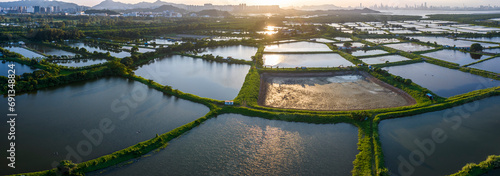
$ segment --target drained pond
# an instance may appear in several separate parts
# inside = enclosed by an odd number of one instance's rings
[[[282,108],[318,110],[349,110],[372,109],[394,107],[410,105],[416,103],[413,98],[401,90],[382,82],[365,72],[359,72],[346,71],[342,72],[310,73],[263,73],[261,76],[261,87],[259,99],[259,104],[266,106]]]
[[[234,114],[224,114],[205,122],[188,133],[170,142],[165,149],[148,157],[142,158],[131,164],[106,170],[101,174],[97,172],[88,175],[212,175],[341,175],[351,175],[352,163],[357,153],[357,141],[358,131],[355,126],[348,124],[311,124],[271,120]]]

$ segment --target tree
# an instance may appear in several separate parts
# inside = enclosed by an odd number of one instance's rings
[[[470,50],[470,51],[475,52],[479,52],[483,50],[482,44],[481,46],[479,43],[475,43],[471,45]]]
[[[135,53],[139,51],[139,48],[137,46],[133,46],[130,50],[131,50],[131,53]]]
[[[343,46],[348,48],[352,46],[352,43],[350,42],[345,42],[343,45]]]

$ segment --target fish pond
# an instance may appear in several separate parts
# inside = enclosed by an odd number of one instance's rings
[[[447,68],[424,62],[406,65],[386,67],[384,69],[389,71],[389,73],[403,77],[407,79],[411,79],[414,83],[418,84],[423,87],[428,89],[438,95],[444,97],[449,97],[465,93],[476,90],[492,87],[500,86],[500,81],[486,78],[457,70]]]
[[[498,115],[500,112],[500,97],[496,96],[466,104],[449,109],[402,118],[385,120],[381,121],[379,125],[379,134],[386,165],[392,175],[417,175],[438,176],[452,174],[460,170],[468,163],[478,163],[487,159],[487,155],[500,155],[500,140],[497,140],[500,133],[498,126],[500,119]]]
[[[195,120],[205,115],[210,110],[203,105],[173,97],[168,96],[139,82],[117,77],[113,77],[67,85],[63,87],[50,88],[16,96],[16,110],[21,118],[16,118],[16,139],[22,139],[16,141],[16,169],[7,169],[7,165],[0,166],[0,175],[44,170],[53,168],[61,160],[68,159],[74,162],[80,162],[96,158],[125,148],[155,137],[156,134],[162,134]],[[2,133],[8,134],[8,123],[1,123]],[[0,140],[2,150],[7,151],[7,140]],[[2,108],[0,112],[7,114],[7,108]],[[1,101],[7,103],[7,98],[3,97]],[[3,152],[2,157],[6,157],[7,152]]]
[[[131,164],[120,167],[116,167],[104,170],[103,173],[95,172],[89,175],[170,175],[330,175],[349,176],[353,167],[353,162],[357,153],[357,145],[358,130],[355,126],[348,124],[311,124],[271,120],[234,114],[224,114],[208,120],[188,133],[170,142],[166,148],[156,153],[152,153],[151,156],[142,158]]]
[[[168,85],[175,89],[188,93],[194,94],[199,96],[221,100],[232,100],[237,96],[250,67],[249,65],[230,64],[213,62],[191,57],[176,55],[172,55],[156,59],[147,64],[140,66],[135,72],[136,75],[149,79],[150,79],[163,85]]]

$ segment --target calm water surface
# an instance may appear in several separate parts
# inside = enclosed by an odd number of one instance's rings
[[[306,67],[323,67],[354,66],[353,64],[338,54],[334,53],[326,53],[322,54],[264,54],[263,56],[264,66],[271,66],[275,67],[278,66],[282,68],[292,68],[305,66]]]
[[[266,52],[304,52],[333,51],[325,44],[310,42],[295,42],[293,43],[288,43],[272,45],[267,45],[264,50]]]
[[[470,64],[471,63],[476,62],[482,59],[488,58],[490,56],[486,56],[475,54],[474,54],[463,52],[456,50],[440,50],[434,52],[422,54],[422,55],[450,62],[455,63],[462,65]]]
[[[129,52],[123,51],[116,52],[103,49],[100,48],[96,46],[91,46],[84,43],[78,42],[80,43],[69,43],[66,45],[73,47],[85,48],[87,51],[93,53],[94,51],[103,53],[110,52],[110,55],[114,57],[121,58],[128,57],[132,55]]]
[[[434,47],[433,47],[422,45],[417,44],[413,43],[398,43],[394,44],[389,44],[384,46],[386,46],[395,49],[407,52],[423,51],[428,50],[434,49]]]
[[[30,48],[38,51],[47,55],[53,55],[60,56],[64,55],[69,56],[74,56],[75,54],[76,53],[69,52],[62,50],[49,47],[44,45],[33,43],[27,43],[26,46]]]
[[[389,56],[385,56],[375,57],[365,58],[361,59],[364,63],[369,64],[380,64],[388,62],[398,62],[400,61],[411,60],[407,58],[399,55],[387,55]]]
[[[16,65],[14,67],[15,71],[15,75],[21,75],[25,73],[31,73],[36,70],[38,69],[34,68],[36,69],[33,69],[29,66],[25,65],[15,62],[10,61],[6,61],[5,63],[0,62],[0,76],[5,76],[7,77],[9,73],[8,72],[11,68],[7,65],[12,64]]]
[[[239,45],[237,46],[223,46],[211,48],[206,48],[205,52],[198,53],[198,55],[211,54],[214,56],[218,55],[226,58],[230,56],[235,59],[241,59],[249,61],[253,60],[250,57],[255,55],[257,51],[257,48],[248,46]]]
[[[12,46],[8,47],[2,47],[5,49],[9,50],[10,52],[14,52],[22,55],[27,58],[44,58],[45,56],[39,54],[24,48],[19,47],[15,47]]]
[[[423,87],[428,89],[440,96],[448,97],[461,94],[480,89],[492,87],[500,86],[500,81],[490,79],[457,70],[450,69],[424,62],[407,65],[387,67],[383,69],[389,70],[389,73],[409,79]]]
[[[500,58],[495,58],[482,62],[469,66],[467,67],[475,68],[492,72],[499,73],[500,73]]]
[[[478,163],[485,160],[488,155],[500,155],[500,141],[498,135],[500,131],[497,124],[500,124],[500,118],[498,115],[500,112],[500,97],[497,96],[470,103],[450,109],[402,118],[386,120],[380,122],[379,127],[380,139],[385,158],[385,162],[392,175],[426,175],[430,176],[447,175],[454,173],[470,162]]]
[[[205,115],[210,110],[203,105],[165,95],[161,92],[149,88],[141,83],[120,78],[102,78],[102,79],[69,85],[51,89],[41,90],[35,93],[16,95],[16,110],[18,114],[16,121],[16,169],[7,169],[6,158],[0,161],[0,175],[51,169],[53,162],[68,159],[79,162],[96,158],[133,145],[139,142],[153,138],[157,134],[161,134],[195,120]],[[1,151],[6,151],[8,145],[6,140],[0,140]],[[7,123],[1,123],[1,131],[4,135],[8,133]],[[1,108],[0,112],[7,115],[7,108]],[[5,158],[8,153],[2,152],[0,157]],[[4,96],[1,101],[6,104],[7,100]]]
[[[104,59],[80,59],[76,60],[55,60],[51,62],[62,66],[73,67],[82,67],[87,66],[104,63],[108,61]]]
[[[452,39],[444,37],[424,36],[408,36],[409,38],[413,38],[418,39],[423,42],[427,42],[428,41],[431,43],[437,42],[438,44],[443,45],[453,46],[460,47],[469,47],[473,44],[478,42],[467,41],[465,40]],[[479,43],[484,47],[500,46],[497,44],[483,43]]]
[[[163,85],[168,85],[185,92],[194,94],[202,97],[206,97],[221,100],[232,100],[237,96],[243,84],[245,77],[251,66],[245,65],[211,62],[201,59],[176,55],[154,60],[149,64],[141,66],[134,73],[147,79],[151,79]]]
[[[143,158],[133,164],[109,170],[102,175],[351,175],[352,163],[357,153],[357,128],[348,124],[325,124],[321,125],[270,120],[233,114],[224,114],[214,119],[210,119],[200,126],[192,130],[188,133],[171,142],[165,149],[149,157]]]
[[[362,56],[375,55],[388,53],[386,51],[382,50],[356,50],[351,53],[351,55],[356,56]]]

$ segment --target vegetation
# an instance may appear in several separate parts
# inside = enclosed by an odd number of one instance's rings
[[[50,15],[12,16],[8,15],[0,16],[0,22],[24,23],[26,27],[7,26],[0,29],[0,40],[5,41],[22,39],[75,53],[81,58],[91,58],[108,59],[107,63],[81,68],[69,68],[50,63],[51,57],[43,60],[29,59],[0,47],[1,60],[8,60],[38,68],[39,70],[14,77],[16,83],[15,92],[29,92],[49,87],[65,85],[73,82],[90,80],[104,77],[117,76],[140,82],[151,88],[169,95],[205,105],[210,108],[210,112],[201,118],[143,142],[101,157],[80,163],[72,163],[68,161],[61,161],[58,167],[50,170],[25,174],[29,175],[80,175],[119,164],[144,155],[156,149],[165,147],[172,139],[176,138],[201,124],[205,121],[220,114],[233,113],[275,120],[321,124],[348,123],[358,127],[358,153],[353,163],[352,175],[386,175],[390,173],[385,166],[377,125],[383,120],[437,111],[460,105],[487,97],[500,95],[500,87],[496,87],[473,91],[468,93],[447,98],[439,97],[427,89],[415,84],[412,80],[393,75],[380,68],[390,66],[426,62],[494,79],[500,80],[500,76],[496,73],[460,66],[456,64],[420,55],[420,54],[444,49],[439,45],[402,37],[401,40],[435,47],[437,49],[420,52],[405,52],[362,40],[361,38],[393,38],[393,35],[375,35],[360,31],[348,34],[328,25],[305,25],[290,27],[290,31],[282,31],[275,35],[264,35],[256,33],[269,25],[283,26],[283,21],[303,23],[329,22],[371,21],[416,20],[421,17],[409,16],[368,15],[354,14],[348,11],[335,14],[330,11],[325,12],[326,16],[307,19],[296,19],[283,16],[237,18],[220,11],[210,10],[199,12],[199,15],[224,16],[226,18],[184,18],[180,19],[137,17],[126,18],[122,17],[115,18],[84,16],[60,16]],[[380,80],[404,91],[416,100],[417,104],[401,107],[366,110],[342,111],[320,111],[272,108],[258,105],[262,75],[274,73],[295,73],[332,72],[334,71],[365,71]],[[169,85],[163,85],[133,74],[133,68],[171,54],[178,54],[216,62],[223,62],[231,64],[247,64],[252,66],[247,75],[233,106],[226,106],[223,101],[206,98],[176,90]],[[407,61],[372,65],[373,69],[361,65],[363,56],[355,57],[341,50],[331,43],[327,44],[333,53],[337,53],[357,66],[344,68],[308,68],[304,69],[288,68],[263,68],[264,45],[286,39],[303,40],[315,37],[350,37],[356,42],[361,42],[375,49],[383,49],[389,53],[376,56],[393,55],[397,54],[412,59]],[[247,37],[251,39],[219,41],[197,38],[183,38],[181,42],[169,46],[151,43],[155,49],[153,52],[139,53],[139,47],[159,36],[174,36],[178,33],[212,36],[230,36]],[[196,55],[209,47],[227,46],[240,45],[259,47],[251,61],[231,59],[210,55]],[[123,51],[122,45],[132,46],[130,57],[116,58],[107,53],[89,52],[84,48],[70,47],[61,42],[67,39],[84,41],[87,45],[111,51]],[[499,156],[490,156],[487,160],[477,164],[467,164],[463,170],[453,175],[479,175],[499,166]],[[477,20],[480,18],[495,16],[482,14],[469,18],[458,15],[458,20],[469,21],[474,24],[499,25]],[[0,91],[5,95],[8,86],[6,77],[0,76]],[[87,13],[104,13],[113,14],[109,10],[94,10]],[[293,15],[312,12],[299,12],[292,10],[285,12]],[[480,52],[480,47],[474,45],[470,47],[473,52]],[[479,36],[500,36],[497,32]],[[432,101],[425,95],[429,93],[435,97]],[[463,36],[476,36],[480,34],[459,34]],[[351,46],[352,42],[344,42],[345,47]],[[447,15],[439,16],[447,20]],[[35,22],[40,25],[31,25]]]
[[[472,52],[479,52],[483,50],[483,48],[479,43],[475,43],[471,45],[470,50]]]
[[[461,171],[460,171],[449,176],[478,176],[484,174],[493,169],[500,168],[500,155],[490,155],[492,156],[488,156],[486,160],[479,163],[480,164],[470,163],[468,164],[463,167]]]

